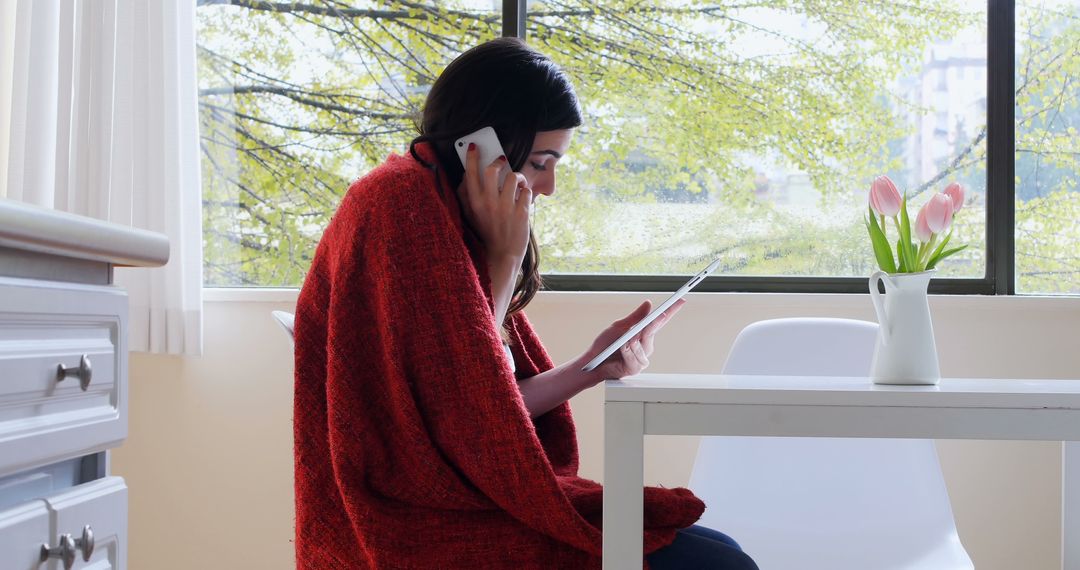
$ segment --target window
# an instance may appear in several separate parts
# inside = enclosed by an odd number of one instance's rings
[[[986,85],[960,81],[954,69],[971,66],[986,69],[986,2],[875,5],[873,10],[822,10],[814,3],[760,4],[681,2],[653,2],[637,11],[593,2],[562,1],[533,4],[527,16],[530,42],[551,55],[575,77],[588,119],[575,141],[574,161],[564,169],[561,185],[569,189],[537,205],[537,223],[550,282],[560,275],[645,273],[675,275],[693,273],[705,259],[720,255],[723,274],[782,282],[787,277],[820,278],[859,277],[859,291],[874,266],[862,220],[869,182],[877,174],[888,173],[917,206],[955,179],[968,187],[971,204],[958,220],[955,237],[972,247],[941,265],[941,275],[979,279],[985,274],[985,181]]]
[[[391,152],[400,152],[414,135],[413,119],[437,74],[455,55],[475,44],[501,35],[502,16],[491,1],[428,2],[411,8],[382,8],[371,2],[267,2],[260,0],[207,1],[197,8],[197,52],[199,68],[204,220],[204,279],[206,286],[300,286],[311,261],[315,246],[350,182],[382,161]]]
[[[1015,153],[1016,186],[1015,237],[1018,292],[1026,293],[1060,294],[1080,292],[1080,194],[1077,184],[1080,173],[1080,145],[1077,130],[1080,126],[1080,89],[1075,66],[1080,45],[1080,3],[1071,2],[1018,3],[1016,18],[1016,146]]]
[[[538,202],[535,222],[548,286],[561,289],[656,290],[672,288],[714,255],[723,258],[722,274],[701,286],[704,290],[864,291],[873,260],[861,220],[870,179],[888,173],[917,206],[953,179],[966,184],[969,198],[952,238],[970,247],[941,265],[935,292],[1008,293],[1015,279],[1021,292],[1079,293],[1076,167],[1077,91],[1068,71],[1080,63],[1077,0],[1016,4],[1006,0],[880,3],[869,9],[827,10],[814,2],[762,5],[664,0],[617,2],[467,0],[410,3],[205,1],[198,9],[207,286],[299,286],[323,229],[349,182],[406,145],[427,88],[445,64],[466,48],[523,24],[529,43],[556,59],[573,78],[587,116],[560,171],[560,193]],[[1015,144],[1015,273],[1011,158]],[[1011,80],[1015,65],[1015,123]]]

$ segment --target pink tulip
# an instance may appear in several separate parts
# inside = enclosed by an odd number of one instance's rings
[[[952,210],[954,214],[962,208],[964,201],[965,191],[963,186],[957,182],[953,182],[947,186],[944,192],[952,201]]]
[[[952,220],[953,212],[953,202],[950,197],[942,193],[937,193],[922,208],[919,214],[920,218],[925,214],[926,227],[933,233],[940,234],[948,230]]]
[[[927,223],[926,207],[925,206],[918,211],[915,227],[915,232],[919,241],[923,243],[929,242],[932,236],[932,232]]]
[[[879,214],[890,217],[894,216],[899,212],[901,205],[901,197],[894,183],[886,176],[882,175],[873,180],[870,191],[870,205]]]

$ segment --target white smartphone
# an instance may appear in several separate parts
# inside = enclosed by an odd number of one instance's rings
[[[719,266],[721,260],[717,258],[704,269],[689,280],[666,300],[612,343],[582,368],[583,371],[590,371],[594,369],[652,322],[697,285]]]
[[[467,151],[470,143],[475,143],[479,152],[479,165],[482,170],[492,163],[500,156],[504,157],[505,153],[494,129],[489,126],[476,131],[456,140],[454,145],[463,167],[467,169]],[[500,189],[510,170],[509,165],[500,174],[498,181]]]

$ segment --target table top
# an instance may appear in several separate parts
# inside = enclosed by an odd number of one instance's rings
[[[705,374],[669,374],[647,373],[619,380],[605,381],[605,401],[616,402],[779,405],[851,406],[1042,409],[1080,410],[1080,379],[1014,379],[944,378],[935,386],[876,385],[867,377],[772,376]]]

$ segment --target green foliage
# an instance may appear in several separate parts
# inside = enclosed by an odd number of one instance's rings
[[[1080,223],[1080,193],[1076,192],[1080,169],[1080,86],[1077,81],[1080,70],[1080,9],[1073,3],[1017,2],[1017,19],[1018,57],[1016,99],[1016,185],[1017,191],[1015,233],[1017,280],[1016,287],[1018,292],[1052,294],[1080,294]]]
[[[895,261],[890,248],[889,243],[880,225],[878,224],[877,217],[872,209],[868,208],[869,209],[867,226],[875,256],[880,269],[888,273],[895,273],[897,269]]]
[[[543,249],[545,271],[559,273],[687,273],[708,257],[722,256],[726,273],[769,275],[865,275],[874,265],[858,220],[865,188],[873,174],[904,168],[902,152],[893,142],[910,134],[903,115],[911,110],[887,87],[914,68],[931,42],[970,25],[984,25],[986,15],[967,13],[948,0],[861,4],[852,1],[762,0],[750,8],[736,1],[702,4],[655,0],[613,0],[602,2],[538,1],[530,5],[526,31],[531,45],[552,56],[573,78],[587,118],[560,169],[558,197],[538,202],[535,229]],[[457,53],[501,33],[501,14],[466,1],[368,2],[271,2],[233,0],[232,5],[208,3],[197,9],[207,285],[299,286],[320,236],[348,185],[394,152],[403,152],[429,85]],[[1076,126],[1052,114],[1075,116],[1078,19],[1047,16],[1020,8],[1017,21],[1027,44],[1019,47],[1017,159],[1038,155],[1038,199],[1018,203],[1018,263],[1022,285],[1049,291],[1080,291],[1073,252],[1080,239],[1058,204],[1075,214]],[[762,157],[806,176],[805,185],[821,191],[816,215],[801,215],[797,207],[773,204],[774,181],[764,179],[752,157]],[[985,224],[976,214],[954,229],[958,241],[972,246],[939,267],[943,275],[982,275],[985,265]],[[943,164],[943,176],[979,178],[985,160],[984,128],[975,125]],[[785,34],[790,27],[762,28],[760,13],[802,20],[805,33]],[[913,247],[899,254],[919,258]]]
[[[941,242],[926,259],[923,263],[922,267],[926,270],[934,269],[940,261],[967,248],[967,244],[950,249],[945,249],[951,238],[952,232],[950,231]],[[926,244],[929,252],[938,236],[934,235],[930,243]]]
[[[1077,221],[1080,217],[1080,192],[1069,190],[1060,190],[1025,202],[1016,201],[1017,290],[1032,293],[1055,294],[1077,294],[1080,290],[1080,256],[1077,251],[1080,240],[1080,228]]]
[[[910,221],[907,212],[907,196],[905,194],[901,202],[899,228],[899,239],[897,243],[899,263],[898,272],[918,272],[917,260],[911,238],[911,230]]]

